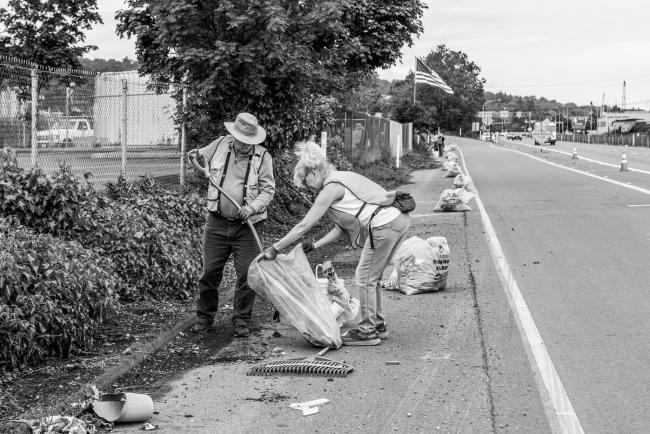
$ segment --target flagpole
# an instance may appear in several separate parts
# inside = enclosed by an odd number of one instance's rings
[[[416,79],[417,69],[417,57],[415,57],[416,61],[416,63],[414,71],[414,80],[413,99],[413,103],[415,106],[416,102],[416,93],[417,83]]]

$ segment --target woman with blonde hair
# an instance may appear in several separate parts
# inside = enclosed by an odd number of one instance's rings
[[[389,192],[369,179],[354,172],[338,171],[328,162],[322,149],[313,142],[307,142],[298,152],[300,159],[294,170],[294,183],[299,187],[303,186],[319,192],[313,206],[299,223],[264,253],[265,259],[274,259],[278,252],[285,249],[301,238],[326,214],[335,224],[334,228],[321,239],[302,242],[305,253],[337,241],[344,234],[348,235],[354,248],[362,248],[361,256],[355,274],[355,280],[359,293],[361,319],[358,325],[342,337],[344,345],[377,345],[388,335],[382,309],[382,298],[380,282],[384,269],[390,262],[399,245],[404,239],[410,223],[407,212],[414,208],[414,203],[407,193]]]

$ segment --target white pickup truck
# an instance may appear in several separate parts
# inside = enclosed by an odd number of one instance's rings
[[[94,143],[94,131],[88,118],[72,117],[68,118],[62,118],[50,125],[49,129],[37,132],[38,143],[39,147],[92,147]]]

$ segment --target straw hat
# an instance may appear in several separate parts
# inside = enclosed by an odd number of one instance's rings
[[[242,143],[251,144],[259,144],[265,141],[266,135],[266,131],[260,126],[259,126],[257,118],[251,114],[247,113],[239,113],[234,122],[224,122],[225,127],[231,135]]]

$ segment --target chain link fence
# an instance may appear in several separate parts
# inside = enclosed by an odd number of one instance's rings
[[[85,71],[47,68],[12,58],[0,57],[0,146],[13,149],[21,166],[25,168],[39,166],[49,174],[65,164],[79,177],[92,175],[92,181],[98,190],[122,176],[129,181],[148,174],[167,184],[183,183],[184,164],[181,157],[184,150],[184,128],[175,123],[176,107],[174,92],[183,93],[180,87],[159,86],[138,75],[136,71],[113,73],[92,73]]]
[[[403,124],[383,118],[354,112],[343,112],[338,115],[334,123],[326,128],[329,137],[339,136],[343,139],[345,152],[351,161],[362,166],[380,160],[386,162],[394,158],[397,164],[398,157],[413,150],[413,128],[412,123]]]
[[[602,134],[604,135],[590,134],[558,134],[556,138],[560,141],[583,143],[604,144],[635,147],[636,146],[650,147],[650,137],[643,135],[628,134],[624,135],[610,135]]]
[[[176,123],[177,100],[186,101],[183,87],[154,84],[134,71],[114,73],[95,73],[79,70],[47,68],[18,59],[0,56],[0,146],[12,148],[22,168],[38,167],[51,174],[65,164],[79,177],[91,179],[95,188],[102,190],[108,182],[116,182],[121,175],[129,182],[143,175],[151,175],[164,185],[171,186],[185,183],[185,127]],[[356,164],[364,165],[380,160],[387,162],[392,159],[399,165],[399,157],[413,150],[413,124],[403,124],[383,118],[346,111],[332,124],[325,127],[329,137],[339,136],[344,140],[347,157]]]

